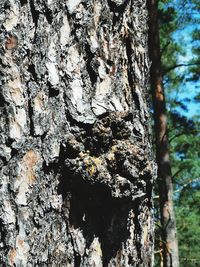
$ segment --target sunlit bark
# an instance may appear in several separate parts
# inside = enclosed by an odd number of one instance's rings
[[[0,122],[1,131],[0,230],[1,237],[0,250],[0,266],[32,267],[53,266],[57,267],[82,266],[88,267],[115,266],[152,266],[153,242],[152,211],[152,185],[155,173],[149,130],[149,115],[147,106],[149,66],[147,43],[147,11],[145,1],[119,1],[41,0],[9,0],[1,1],[0,17],[2,22],[1,31],[1,111]]]

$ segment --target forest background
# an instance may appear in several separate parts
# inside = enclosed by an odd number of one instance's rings
[[[184,266],[191,267],[200,266],[199,238],[200,234],[200,141],[199,135],[200,125],[200,111],[199,107],[200,99],[200,0],[167,0],[165,1],[159,1],[159,26],[161,53],[161,58],[163,74],[163,85],[165,93],[168,121],[168,130],[172,172],[172,177],[174,188],[174,203],[176,215],[179,248],[180,266]],[[155,192],[155,205],[156,233],[156,247],[155,251],[156,259],[156,266],[159,266],[160,258],[160,248],[161,232],[159,211],[157,200],[159,194]]]

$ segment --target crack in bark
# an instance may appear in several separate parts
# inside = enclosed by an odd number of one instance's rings
[[[58,96],[60,92],[59,91],[58,89],[53,87],[49,81],[47,82],[47,86],[49,89],[49,98]]]
[[[33,21],[35,25],[35,33],[38,25],[39,15],[40,12],[35,9],[34,0],[29,0],[30,8],[32,16]]]
[[[70,225],[73,225],[74,229],[79,228],[82,230],[88,244],[92,242],[94,236],[99,237],[102,245],[104,266],[106,266],[112,257],[116,255],[117,252],[121,247],[122,242],[125,241],[128,236],[128,232],[126,227],[129,210],[135,204],[126,200],[121,200],[113,198],[109,189],[106,185],[98,184],[91,184],[88,182],[83,180],[78,176],[74,175],[70,170],[64,168],[62,176],[62,183],[59,188],[59,193],[62,193],[64,200],[70,191],[71,197],[69,201],[71,206],[69,216]]]
[[[28,1],[26,0],[20,0],[21,7],[22,7],[28,3]]]
[[[107,2],[111,12],[113,12],[113,26],[112,24],[113,28],[114,28],[114,27],[117,23],[120,24],[119,21],[120,23],[120,16],[122,16],[124,12],[130,1],[131,0],[124,0],[124,3],[120,5],[117,5],[114,1],[108,0],[107,1]]]
[[[95,54],[91,52],[89,44],[85,44],[86,60],[86,66],[90,79],[92,86],[94,86],[94,85],[97,81],[97,74],[93,67],[91,64],[93,59],[95,58]]]
[[[0,108],[4,107],[5,105],[5,99],[1,91],[0,94]]]
[[[45,4],[45,10],[44,14],[49,24],[51,24],[53,20],[53,14],[51,10],[52,9],[49,9]]]
[[[134,83],[133,74],[132,59],[132,54],[133,54],[131,45],[131,41],[130,36],[128,36],[125,41],[126,41],[126,53],[128,61],[128,81],[131,88],[131,91],[133,91],[133,87]]]
[[[34,114],[32,104],[32,100],[33,99],[29,98],[28,103],[28,111],[30,123],[30,135],[33,136],[34,136],[34,129],[33,114]]]
[[[117,5],[115,1],[109,0],[107,0],[107,2],[109,6],[111,12],[123,13],[125,10],[125,9],[130,1],[131,0],[126,0],[122,1],[125,2],[120,5]]]

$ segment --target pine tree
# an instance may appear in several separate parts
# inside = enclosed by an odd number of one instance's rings
[[[178,267],[179,265],[178,245],[176,227],[175,213],[173,203],[173,188],[171,168],[168,135],[168,127],[166,109],[165,92],[164,94],[163,79],[164,71],[162,65],[161,57],[160,40],[158,17],[158,1],[154,0],[149,0],[148,3],[150,17],[149,20],[149,50],[150,58],[152,62],[151,67],[151,86],[153,103],[156,147],[156,159],[158,166],[158,179],[157,181],[158,187],[160,215],[161,227],[161,245],[160,243],[161,251],[161,266],[168,267]]]
[[[1,88],[0,145],[1,153],[0,162],[1,166],[0,209],[0,266],[33,267],[65,267],[138,266],[143,267],[152,266],[153,256],[152,183],[155,177],[155,171],[150,134],[150,117],[147,105],[149,94],[148,86],[149,69],[147,27],[148,14],[145,0],[129,1],[71,0],[65,1],[3,0],[0,4],[2,26],[0,55],[1,63]]]

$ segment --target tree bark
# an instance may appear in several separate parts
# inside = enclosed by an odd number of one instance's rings
[[[171,169],[170,163],[168,142],[167,127],[166,105],[165,100],[163,85],[162,86],[163,79],[162,75],[160,46],[158,20],[157,8],[158,1],[154,0],[149,0],[148,3],[149,15],[150,13],[149,22],[149,53],[152,64],[150,72],[154,111],[156,146],[156,158],[158,166],[158,179],[159,197],[160,209],[162,232],[162,242],[161,247],[162,251],[161,256],[161,266],[166,267],[178,267],[179,265],[178,246],[176,230],[176,223],[173,202],[173,189]]]
[[[118,0],[114,1],[48,0],[2,0],[0,17],[2,22],[0,55],[1,69],[1,94],[0,121],[1,132],[0,159],[1,169],[0,192],[0,258],[1,266],[31,267],[36,266],[68,267],[135,266],[152,266],[153,262],[152,184],[155,177],[155,165],[153,160],[150,136],[149,115],[147,104],[149,71],[147,21],[148,15],[145,0],[134,1]]]

